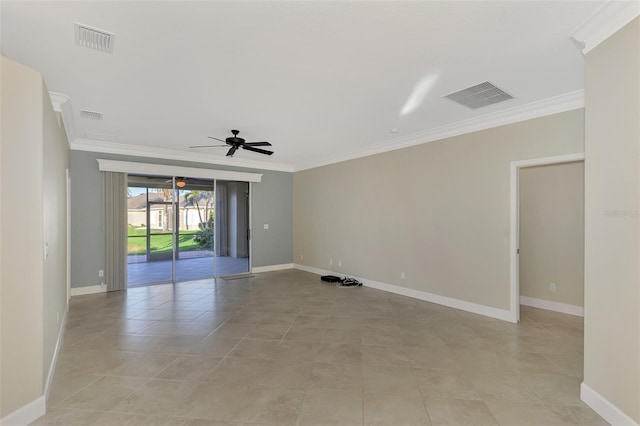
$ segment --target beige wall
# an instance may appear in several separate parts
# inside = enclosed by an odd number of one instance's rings
[[[42,284],[43,270],[42,164],[43,98],[43,82],[39,73],[2,57],[1,79],[2,91],[2,126],[1,135],[2,163],[1,167],[2,183],[1,193],[3,208],[1,228],[2,256],[0,270],[2,276],[1,303],[0,369],[3,373],[0,388],[0,419],[42,395],[43,387],[43,290]]]
[[[584,383],[632,418],[635,422],[640,423],[640,152],[640,18],[637,18],[586,55],[585,195],[585,352]]]
[[[520,254],[519,258],[520,276],[520,295],[529,297],[584,307],[584,162],[560,164],[521,168],[519,178],[520,226]],[[556,292],[550,291],[549,286],[552,282],[556,284]]]
[[[567,112],[331,165],[298,172],[294,176],[294,262],[313,267],[326,269],[505,310],[509,309],[509,187],[511,161],[583,152],[583,109]],[[405,272],[406,278],[400,279],[400,272]],[[342,268],[337,267],[338,260],[342,261]]]
[[[1,185],[0,196],[2,200],[0,273],[2,284],[1,289],[0,380],[0,419],[43,396],[45,382],[53,359],[55,347],[66,305],[66,170],[69,154],[67,139],[52,108],[49,96],[40,74],[24,66],[2,57],[2,102]],[[45,261],[43,254],[45,241],[49,245],[49,255]]]

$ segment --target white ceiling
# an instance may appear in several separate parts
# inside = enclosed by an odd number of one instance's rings
[[[224,148],[190,150],[187,146],[209,144],[208,135],[224,138],[236,127],[248,141],[270,141],[276,153],[271,157],[240,150],[226,164],[255,165],[278,169],[300,169],[418,140],[426,132],[531,103],[570,94],[583,89],[583,55],[569,35],[603,5],[603,1],[362,1],[358,2],[292,1],[241,1],[38,2],[1,1],[2,54],[42,72],[49,89],[69,96],[73,114],[75,144],[92,145],[91,138],[106,151],[164,152],[172,149],[213,163],[227,152]],[[473,111],[446,99],[444,95],[488,80],[513,96],[512,100]],[[74,21],[116,33],[114,53],[108,54],[81,47],[74,43]],[[102,122],[80,118],[80,108],[104,113]]]

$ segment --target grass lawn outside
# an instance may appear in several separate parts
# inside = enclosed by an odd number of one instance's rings
[[[146,254],[146,230],[129,227],[128,234],[128,254],[133,255]],[[170,253],[172,250],[172,234],[160,235],[152,235],[150,236],[151,242],[150,253]],[[197,230],[190,230],[186,231],[179,231],[179,251],[183,252],[186,251],[200,250],[199,244],[195,242],[193,238]]]

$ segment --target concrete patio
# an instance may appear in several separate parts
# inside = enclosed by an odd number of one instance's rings
[[[146,256],[136,256],[137,259],[129,259],[128,268],[128,286],[132,286],[155,283],[168,282],[172,280],[172,260],[146,262],[139,259]],[[188,257],[184,255],[187,253],[181,253],[182,258],[176,261],[176,281],[185,281],[206,278],[210,278],[214,276],[214,259],[213,255],[197,257]],[[244,273],[249,272],[249,258],[237,258],[225,256],[215,256],[216,264],[216,268],[215,275],[219,276],[231,274]]]

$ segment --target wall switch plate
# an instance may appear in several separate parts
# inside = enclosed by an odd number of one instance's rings
[[[98,277],[104,277],[104,270],[99,270],[98,273]]]
[[[304,255],[302,254],[300,254],[300,260],[303,260],[304,259]]]
[[[556,285],[557,284],[552,282],[550,283],[549,284],[549,289],[551,292],[555,292],[557,288]]]
[[[264,224],[263,227],[265,230],[269,229],[269,224]]]
[[[401,272],[400,274],[400,278],[404,280],[405,278],[405,272]]]
[[[340,259],[338,262],[338,267],[342,267],[342,262]]]
[[[329,265],[333,265],[333,260],[331,259],[329,259]]]

